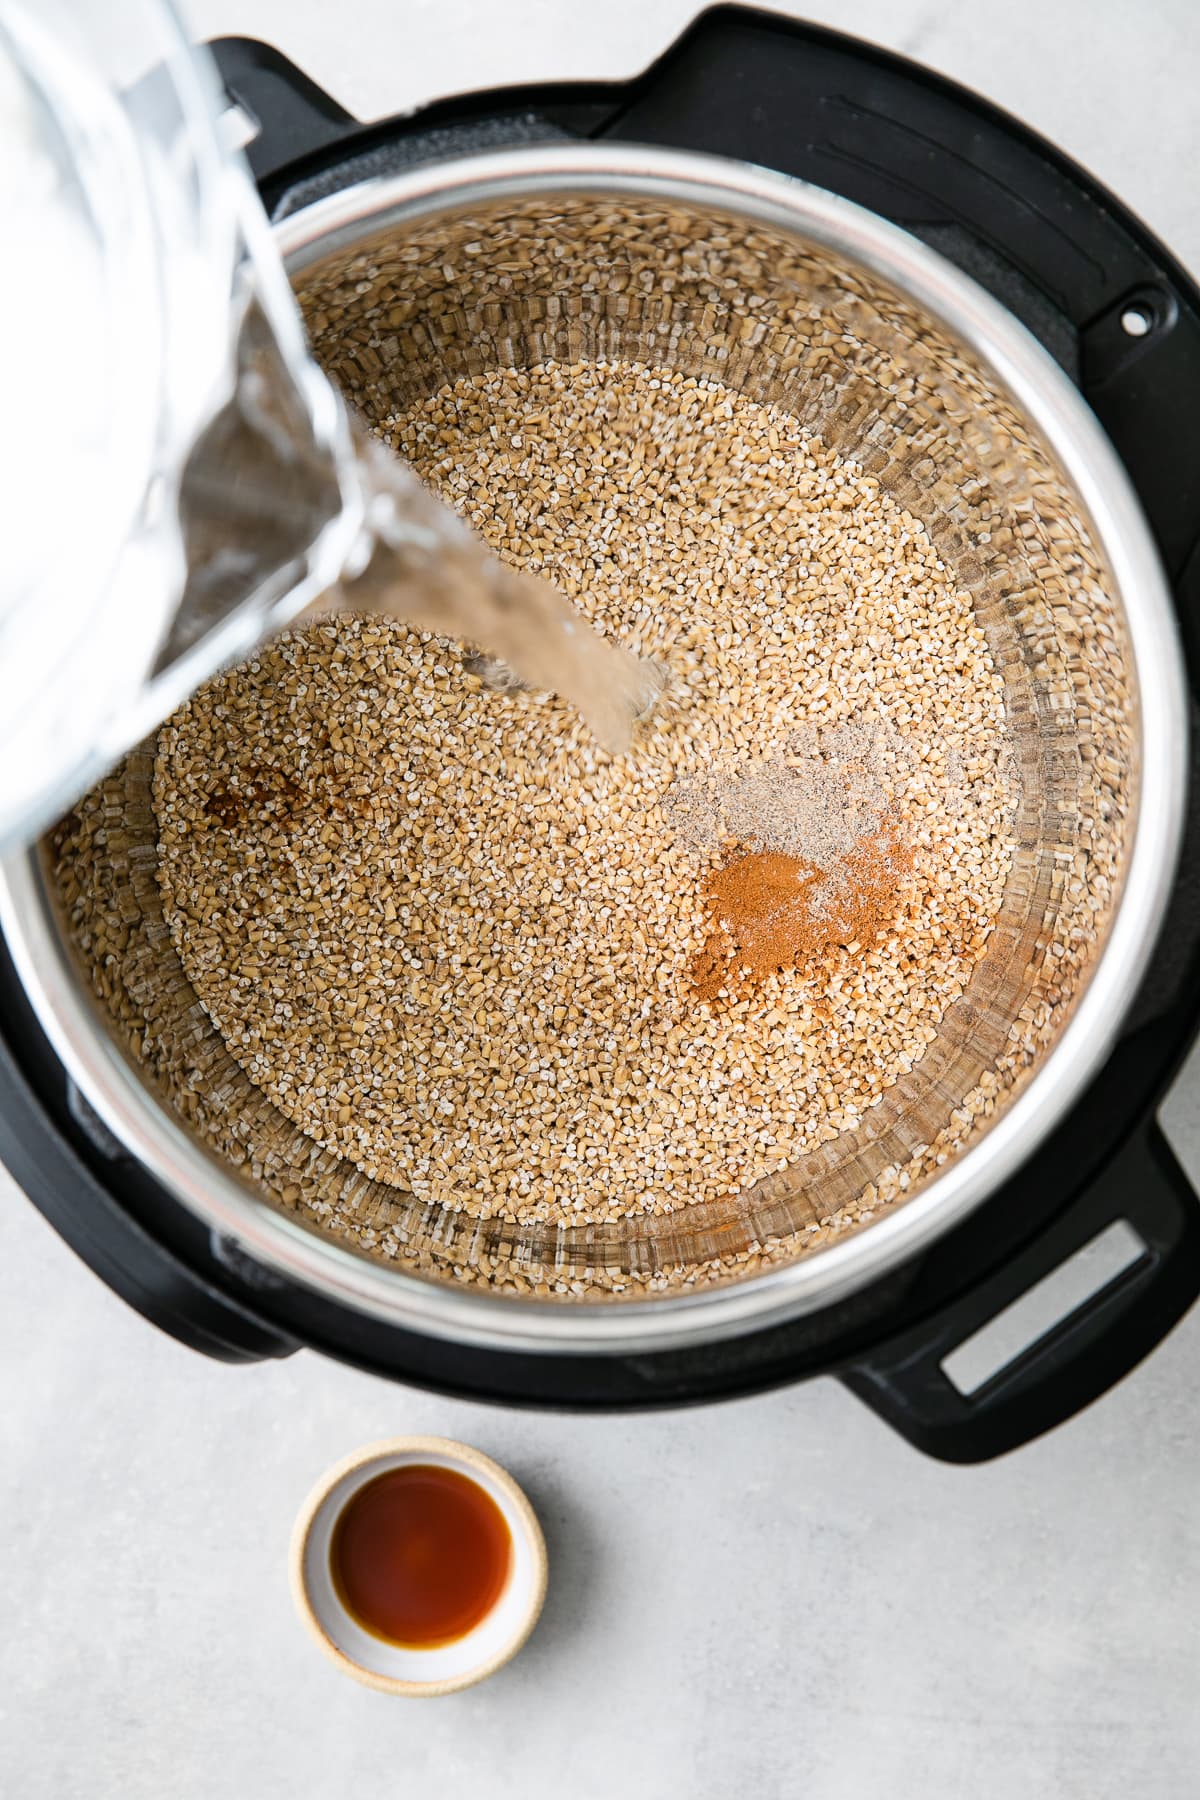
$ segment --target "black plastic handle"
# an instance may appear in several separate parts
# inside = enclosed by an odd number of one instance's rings
[[[232,37],[215,40],[208,46],[215,59],[221,80],[231,100],[239,105],[256,132],[244,151],[256,180],[264,184],[282,168],[333,145],[360,129],[359,122],[292,62],[268,44],[253,39]]]
[[[111,1186],[92,1165],[92,1157],[102,1166],[129,1159],[71,1087],[40,1031],[0,939],[0,1160],[39,1212],[85,1264],[136,1311],[187,1346],[222,1362],[239,1363],[289,1356],[300,1344],[158,1241],[116,1194],[129,1180],[128,1172]]]
[[[291,1356],[299,1343],[260,1319],[163,1248],[91,1174],[60,1133],[45,1134],[32,1158],[23,1129],[13,1121],[16,1112],[27,1126],[30,1116],[19,1108],[25,1098],[10,1090],[0,1114],[0,1159],[33,1204],[62,1239],[100,1280],[139,1314],[185,1346],[218,1361],[237,1364]]]
[[[1081,1195],[997,1272],[933,1316],[868,1351],[838,1373],[849,1388],[919,1450],[950,1463],[979,1463],[1018,1447],[1068,1419],[1112,1387],[1155,1347],[1200,1294],[1200,1203],[1156,1123],[1151,1118]],[[1145,1253],[969,1395],[961,1393],[942,1364],[955,1349],[1117,1221],[1126,1220],[1145,1245]]]
[[[269,217],[277,219],[356,183],[392,174],[417,164],[469,156],[502,147],[587,135],[616,108],[619,88],[559,90],[572,95],[558,120],[542,115],[541,105],[550,91],[514,88],[478,98],[499,108],[494,115],[471,104],[476,97],[432,103],[409,117],[361,124],[276,49],[255,40],[224,37],[208,43],[225,91],[258,130],[244,150]]]

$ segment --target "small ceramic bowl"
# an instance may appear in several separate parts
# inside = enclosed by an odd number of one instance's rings
[[[324,1651],[348,1674],[379,1691],[411,1696],[441,1696],[482,1681],[508,1662],[524,1644],[541,1613],[547,1581],[547,1558],[542,1530],[528,1499],[510,1475],[491,1459],[467,1445],[436,1437],[404,1437],[379,1442],[360,1449],[326,1472],[302,1508],[293,1534],[290,1563],[292,1591],[301,1617]],[[407,1464],[431,1464],[455,1470],[479,1484],[501,1510],[512,1537],[512,1555],[509,1576],[497,1602],[479,1624],[455,1642],[427,1649],[405,1647],[387,1642],[364,1629],[344,1607],[334,1587],[330,1564],[330,1546],[335,1523],[354,1492],[376,1476]]]

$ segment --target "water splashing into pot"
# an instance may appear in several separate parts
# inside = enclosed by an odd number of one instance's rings
[[[181,606],[161,660],[171,662],[256,593],[280,591],[278,609],[264,618],[262,636],[297,616],[296,597],[306,611],[348,611],[390,616],[423,631],[462,640],[472,649],[471,665],[492,687],[551,691],[577,708],[602,746],[616,755],[628,747],[635,722],[650,713],[664,685],[658,667],[597,633],[548,579],[510,568],[388,449],[339,406],[338,429],[318,438],[303,402],[322,378],[313,365],[290,372],[278,339],[257,307],[251,307],[240,335],[236,388],[189,458],[179,494],[187,573]],[[320,545],[332,531],[335,541],[326,552]]]

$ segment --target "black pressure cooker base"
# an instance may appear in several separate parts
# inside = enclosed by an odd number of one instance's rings
[[[42,1035],[0,943],[0,1157],[60,1234],[126,1300],[185,1343],[231,1362],[285,1354],[302,1345],[411,1383],[480,1400],[589,1409],[658,1406],[726,1397],[832,1371],[916,1445],[947,1460],[979,1461],[1029,1439],[1102,1393],[1157,1343],[1200,1292],[1200,1207],[1155,1123],[1156,1110],[1194,1036],[1200,1011],[1200,770],[1193,767],[1183,858],[1170,913],[1123,1037],[1092,1085],[1035,1156],[967,1221],[902,1268],[841,1302],[784,1325],[684,1351],[618,1356],[517,1355],[454,1345],[382,1324],[287,1283],[208,1231],[155,1183],[90,1114]],[[517,142],[580,138],[672,145],[752,161],[832,189],[911,230],[989,289],[1038,336],[1099,414],[1139,493],[1175,594],[1193,697],[1200,695],[1200,537],[1189,473],[1200,465],[1200,294],[1178,264],[1122,206],[1055,149],[978,97],[896,56],[824,31],[733,6],[706,12],[648,72],[629,83],[509,89],[438,103],[408,117],[363,127],[270,47],[243,39],[213,45],[225,87],[260,130],[247,153],[269,209],[278,218],[370,175]],[[1129,1220],[1146,1248],[1122,1274],[968,1398],[941,1367],[955,1346],[1117,1219]],[[1144,329],[1133,336],[1123,321],[1132,312]]]

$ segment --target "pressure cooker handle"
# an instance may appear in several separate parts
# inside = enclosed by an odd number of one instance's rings
[[[839,1372],[846,1385],[918,1449],[948,1462],[977,1463],[1014,1449],[1069,1418],[1107,1391],[1160,1342],[1200,1293],[1200,1205],[1152,1114],[1140,1130],[1076,1199],[988,1279],[902,1333],[868,1350]],[[1141,1242],[1141,1254],[973,1389],[965,1392],[947,1372],[946,1361],[993,1321],[1003,1333],[1000,1315],[1044,1282],[1048,1284],[1077,1254],[1123,1220]]]
[[[228,98],[245,116],[245,153],[268,214],[274,219],[355,183],[386,176],[417,163],[484,152],[501,146],[561,140],[572,133],[544,118],[522,97],[526,90],[505,90],[502,118],[456,118],[457,102],[435,103],[405,117],[412,122],[399,129],[395,119],[361,124],[275,48],[253,39],[223,38],[209,44]],[[589,123],[593,122],[587,103],[581,103]]]
[[[318,151],[323,151],[361,130],[360,122],[275,48],[255,39],[230,37],[208,43],[227,95],[245,114],[247,130],[253,133],[245,143],[245,154],[258,184],[265,184],[282,168]]]

